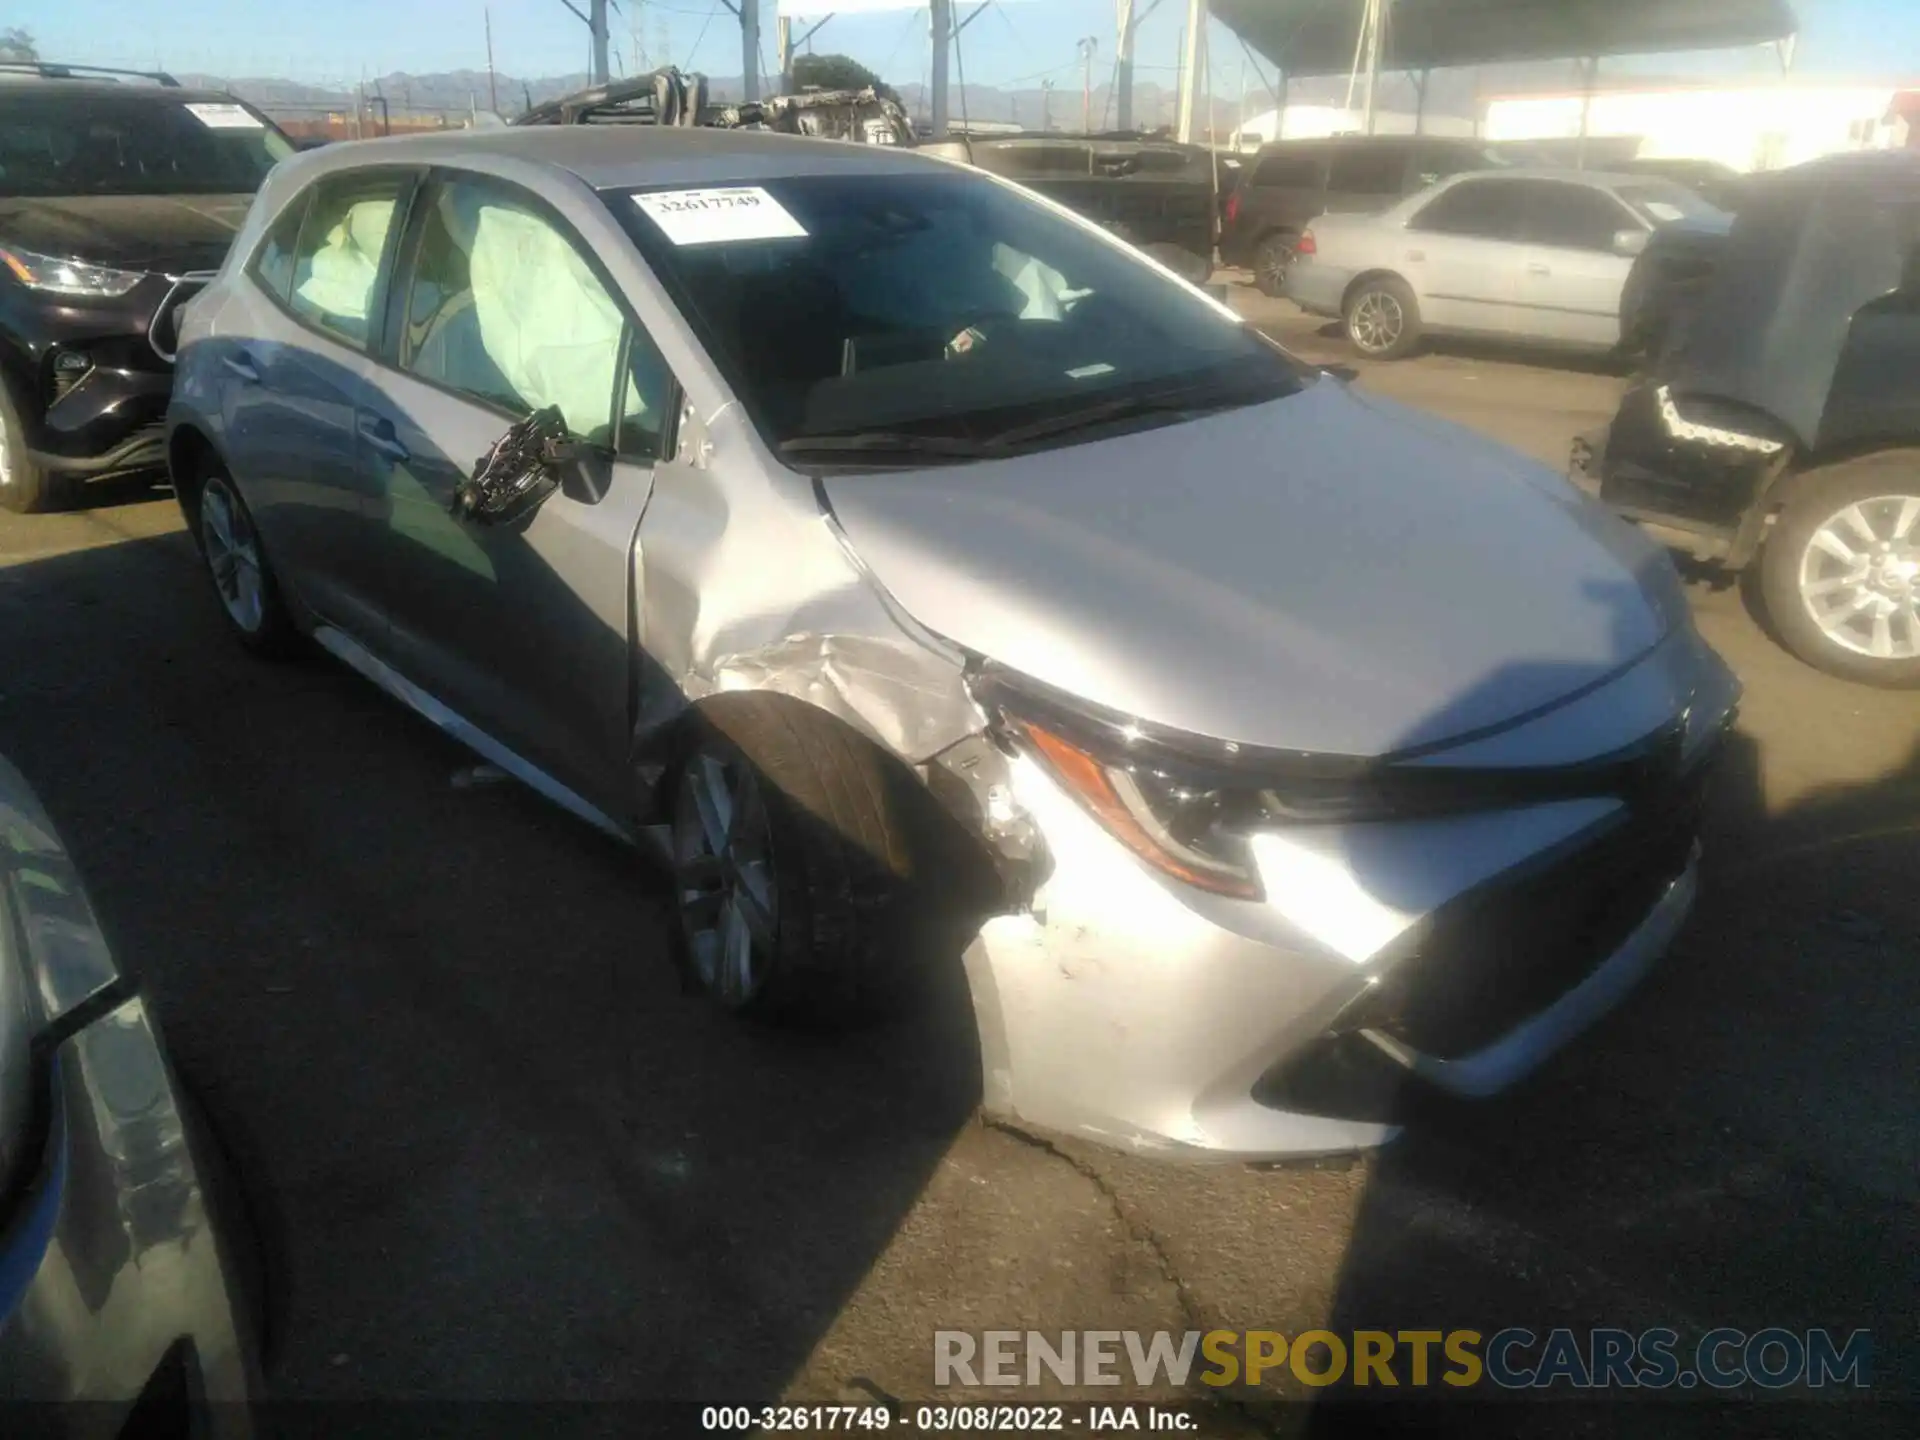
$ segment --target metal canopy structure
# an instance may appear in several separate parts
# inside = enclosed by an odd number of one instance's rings
[[[1736,48],[1787,39],[1799,28],[1788,0],[1388,0],[1379,67],[1388,71],[1419,71],[1486,64]],[[1211,14],[1290,78],[1348,74],[1355,70],[1369,0],[1211,0]]]

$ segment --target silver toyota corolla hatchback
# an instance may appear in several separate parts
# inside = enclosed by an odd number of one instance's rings
[[[991,176],[908,152],[749,133],[579,127],[332,146],[279,166],[185,329],[168,445],[179,496],[232,626],[262,652],[304,635],[574,813],[669,858],[683,921],[678,955],[691,981],[738,1011],[822,1022],[872,1013],[941,961],[965,967],[990,1109],[1142,1149],[1262,1156],[1347,1149],[1386,1139],[1421,1090],[1480,1097],[1509,1084],[1616,1001],[1667,945],[1692,901],[1699,792],[1737,695],[1733,679],[1695,632],[1668,559],[1540,466],[1302,367],[1214,301],[1079,217]]]

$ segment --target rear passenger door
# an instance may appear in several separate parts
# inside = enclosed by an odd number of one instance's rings
[[[1266,152],[1255,161],[1243,186],[1243,210],[1236,218],[1236,230],[1244,247],[1256,243],[1265,234],[1276,229],[1297,233],[1323,210],[1326,156],[1320,147],[1290,147]]]
[[[629,605],[633,540],[674,415],[676,388],[667,367],[584,241],[541,198],[489,176],[437,172],[416,203],[398,258],[380,380],[355,417],[360,462],[374,495],[392,654],[403,673],[469,722],[605,810],[631,794],[626,763],[633,659]],[[512,424],[549,405],[557,408],[582,457],[560,468],[564,483],[529,516],[491,525],[452,514],[456,489]]]
[[[1521,275],[1520,300],[1527,337],[1585,348],[1610,350],[1619,344],[1621,296],[1633,259],[1615,250],[1615,238],[1621,230],[1644,230],[1646,225],[1612,194],[1596,187],[1548,180],[1514,181],[1524,193],[1528,249]]]
[[[1508,334],[1521,324],[1520,277],[1527,257],[1521,196],[1513,181],[1470,177],[1442,190],[1408,220],[1406,274],[1415,282],[1425,322],[1432,327],[1473,333]]]
[[[362,532],[371,497],[356,466],[355,412],[372,370],[369,359],[396,231],[417,172],[382,168],[324,176],[283,211],[249,264],[243,309],[232,311],[215,337],[226,456],[278,572],[320,616],[378,645],[385,623],[376,601],[377,565]]]

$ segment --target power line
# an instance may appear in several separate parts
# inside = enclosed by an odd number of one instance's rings
[[[699,46],[712,20],[718,12],[718,6],[707,12],[706,16],[686,59],[681,68],[691,70],[693,57],[697,52]]]

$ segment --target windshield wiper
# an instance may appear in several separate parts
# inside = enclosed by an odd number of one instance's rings
[[[1265,387],[1213,383],[1132,396],[1112,397],[984,436],[983,443],[997,449],[1017,447],[1030,442],[1141,416],[1164,414],[1192,416],[1255,403],[1279,396]]]
[[[796,436],[781,442],[777,448],[784,454],[848,455],[854,457],[900,454],[918,457],[956,459],[978,459],[1000,454],[1002,447],[962,437],[917,434],[875,430],[832,434]]]

